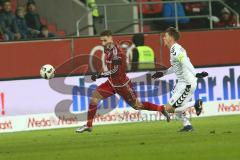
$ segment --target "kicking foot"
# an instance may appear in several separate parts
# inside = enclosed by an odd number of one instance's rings
[[[202,107],[203,101],[200,99],[199,99],[195,101],[194,107],[196,111],[196,115],[199,116],[200,115],[202,111]]]
[[[190,125],[186,125],[188,126],[184,126],[181,130],[178,131],[181,132],[189,132],[193,131],[193,127]]]
[[[88,127],[87,125],[84,125],[82,126],[77,129],[76,130],[77,133],[82,133],[86,131],[91,132],[92,131],[92,127]]]

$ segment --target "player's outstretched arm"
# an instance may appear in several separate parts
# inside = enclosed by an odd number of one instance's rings
[[[152,75],[153,80],[154,79],[155,79],[163,77],[164,75],[163,71],[160,71],[155,73]]]
[[[174,73],[174,71],[172,67],[168,68],[167,70],[163,71],[159,71],[153,74],[152,77],[154,79],[160,78],[166,75]]]

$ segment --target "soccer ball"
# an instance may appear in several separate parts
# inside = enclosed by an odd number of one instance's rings
[[[42,78],[46,79],[50,79],[54,77],[55,72],[55,68],[51,65],[49,64],[45,64],[47,65],[42,66],[40,70],[40,74]]]

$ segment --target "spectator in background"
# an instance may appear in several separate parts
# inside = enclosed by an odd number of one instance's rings
[[[0,41],[6,40],[5,39],[5,38],[1,24],[0,25]],[[3,10],[3,4],[5,0],[0,0],[0,14]]]
[[[29,29],[27,25],[24,16],[25,18],[25,11],[24,7],[18,7],[16,11],[16,17],[17,25],[19,29],[19,33],[21,34],[21,38],[24,39],[37,37],[35,36],[40,33],[39,31],[31,29],[30,27]]]
[[[21,38],[24,39],[28,38],[30,34],[30,33],[26,24],[25,18],[24,17],[25,13],[25,9],[22,7],[18,7],[16,11],[16,22],[19,29],[19,33],[21,34]]]
[[[40,35],[39,33],[38,38],[52,38],[57,37],[52,33],[50,33],[47,26],[46,25],[42,25],[40,31]]]
[[[185,6],[186,15],[189,16],[195,16],[208,15],[209,13],[208,3],[204,2],[187,2],[189,3],[185,3],[184,8]],[[190,26],[189,29],[193,29],[208,28],[210,23],[208,19],[209,18],[191,18],[190,22]]]
[[[138,6],[138,10],[139,14],[143,14],[142,15],[145,20],[152,18],[160,18],[162,15],[163,8],[163,4],[159,2],[163,1],[161,0],[139,0],[135,1],[139,4]],[[147,20],[149,21],[144,21],[144,26],[149,26],[151,31],[155,31],[160,29],[159,26],[162,23],[157,20]],[[155,3],[147,3],[149,2],[157,2]],[[142,2],[142,6],[141,8],[140,5]],[[141,9],[142,8],[142,11]]]
[[[162,3],[159,3],[163,0],[137,0],[138,3],[143,3],[142,6],[142,10],[143,16],[150,17],[148,18],[153,18],[157,16],[159,16],[163,9],[163,7]],[[149,2],[154,2],[152,3],[147,3]]]
[[[0,41],[6,40],[6,36],[5,38],[1,25],[0,27]]]
[[[144,40],[145,42],[144,35],[140,33],[139,34],[135,34],[132,38],[132,42],[135,44],[135,48],[133,48],[132,53],[132,63],[131,70],[134,71],[140,70],[143,69],[154,69],[155,67],[155,56],[154,52],[152,48],[148,46],[146,46]]]
[[[171,26],[175,26],[175,3],[164,3],[163,8],[163,17],[166,18],[171,18],[169,19],[164,20],[165,23],[163,27],[165,27],[162,29],[166,30],[165,29]],[[182,4],[180,3],[176,3],[177,7],[177,16],[180,17],[186,16],[184,8]],[[178,19],[179,27],[180,28],[185,28],[185,26],[189,24],[189,18],[180,18]]]
[[[236,20],[233,15],[227,8],[223,8],[221,12],[221,16],[219,18],[219,22],[214,23],[214,27],[219,28],[232,27],[236,27],[237,25]]]
[[[6,40],[6,36],[4,35],[2,27],[2,23],[1,25],[0,23],[0,41]],[[0,13],[4,12],[3,11],[3,4],[5,0],[0,0]],[[1,20],[0,22],[1,23]]]
[[[217,1],[213,1],[215,2],[212,2],[212,15],[218,17],[222,16],[221,15],[221,11],[224,7],[225,6],[221,3]]]
[[[94,34],[97,34],[97,25],[98,23],[102,23],[103,21],[103,17],[104,16],[100,15],[96,1],[97,0],[86,0],[86,2],[87,6],[91,9],[92,13],[93,21],[93,28]]]
[[[225,4],[226,3],[233,9],[240,14],[240,0],[225,0]]]
[[[17,40],[21,38],[21,33],[20,35],[19,30],[16,22],[16,18],[13,12],[12,11],[11,6],[11,2],[8,0],[6,0],[3,4],[3,10],[1,14],[0,15],[0,24],[6,40]]]
[[[25,15],[25,19],[28,27],[32,29],[40,31],[42,23],[41,25],[41,23],[39,14],[37,12],[37,8],[35,2],[31,0],[32,1],[28,1],[27,6],[27,14]]]

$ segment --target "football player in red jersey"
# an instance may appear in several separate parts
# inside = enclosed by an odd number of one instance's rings
[[[97,87],[95,91],[94,91],[90,100],[89,110],[88,111],[87,124],[82,126],[75,131],[81,133],[85,131],[92,131],[92,126],[93,120],[97,110],[97,106],[100,101],[117,93],[118,94],[123,97],[126,102],[135,109],[138,110],[161,111],[166,118],[169,123],[170,119],[169,114],[165,111],[164,106],[157,105],[147,102],[141,102],[137,99],[137,95],[133,89],[133,86],[130,80],[126,74],[126,56],[116,44],[114,44],[112,34],[110,30],[106,30],[101,33],[100,39],[104,48],[105,57],[105,61],[107,65],[108,71],[100,73],[93,74],[90,78],[94,81],[99,78],[104,77],[108,77],[108,80],[104,83]]]

